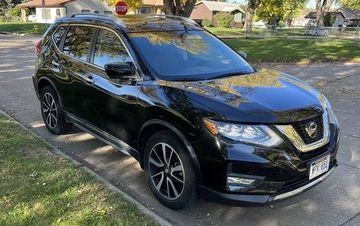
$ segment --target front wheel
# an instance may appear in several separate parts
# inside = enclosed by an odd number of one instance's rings
[[[161,203],[172,209],[179,209],[184,208],[191,204],[197,197],[195,172],[190,158],[183,144],[178,138],[167,131],[164,131],[157,133],[150,138],[145,148],[144,163],[147,180],[154,194]]]

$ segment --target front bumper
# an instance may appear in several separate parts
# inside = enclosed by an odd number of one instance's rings
[[[219,192],[203,186],[200,186],[200,195],[208,200],[231,205],[241,205],[252,206],[265,205],[269,203],[289,198],[305,191],[311,188],[325,180],[325,179],[331,175],[337,166],[337,164],[333,164],[335,165],[326,173],[304,184],[302,184],[298,187],[293,189],[293,190],[282,193],[268,194],[232,194]]]
[[[337,166],[336,156],[339,143],[339,135],[337,126],[332,125],[330,130],[331,132],[329,143],[318,149],[305,153],[299,152],[287,144],[281,146],[274,149],[266,149],[244,144],[222,143],[217,147],[220,152],[217,152],[209,146],[215,146],[209,142],[202,142],[198,144],[206,147],[207,157],[201,164],[203,182],[199,189],[201,195],[207,199],[214,201],[232,205],[246,206],[263,205],[291,197],[313,187],[327,178],[334,171]],[[309,170],[311,163],[330,154],[330,160],[329,171],[309,181]],[[230,176],[242,178],[254,179],[256,181],[249,186],[244,186],[234,190],[225,180]],[[221,153],[224,160],[219,160],[220,156],[213,153]]]

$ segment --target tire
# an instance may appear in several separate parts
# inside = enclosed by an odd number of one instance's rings
[[[41,112],[43,120],[47,128],[52,134],[56,134],[57,135],[62,134],[66,132],[72,127],[72,123],[67,123],[65,119],[65,115],[60,106],[58,96],[52,87],[48,86],[45,86],[41,91],[40,98],[41,96]]]
[[[161,131],[152,136],[148,141],[145,147],[144,160],[144,165],[146,177],[149,185],[156,198],[164,205],[172,209],[181,209],[190,205],[197,197],[197,185],[194,167],[193,167],[191,159],[185,147],[179,138],[168,131]],[[163,154],[164,149],[166,154]]]

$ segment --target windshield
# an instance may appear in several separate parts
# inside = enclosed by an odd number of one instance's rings
[[[130,38],[133,42],[139,51],[143,61],[158,78],[166,80],[206,80],[238,74],[246,74],[254,72],[253,68],[237,53],[212,35],[205,31],[194,31],[184,30],[186,31],[142,32],[129,33]]]

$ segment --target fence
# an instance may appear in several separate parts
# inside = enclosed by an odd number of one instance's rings
[[[272,26],[268,26],[260,28],[256,26],[252,32],[246,32],[242,34],[246,37],[255,38],[275,38],[279,37],[284,38],[333,38],[348,39],[352,39],[359,43],[360,35],[360,27],[328,27],[318,28],[314,27],[310,28],[300,27],[293,27],[289,28]]]

